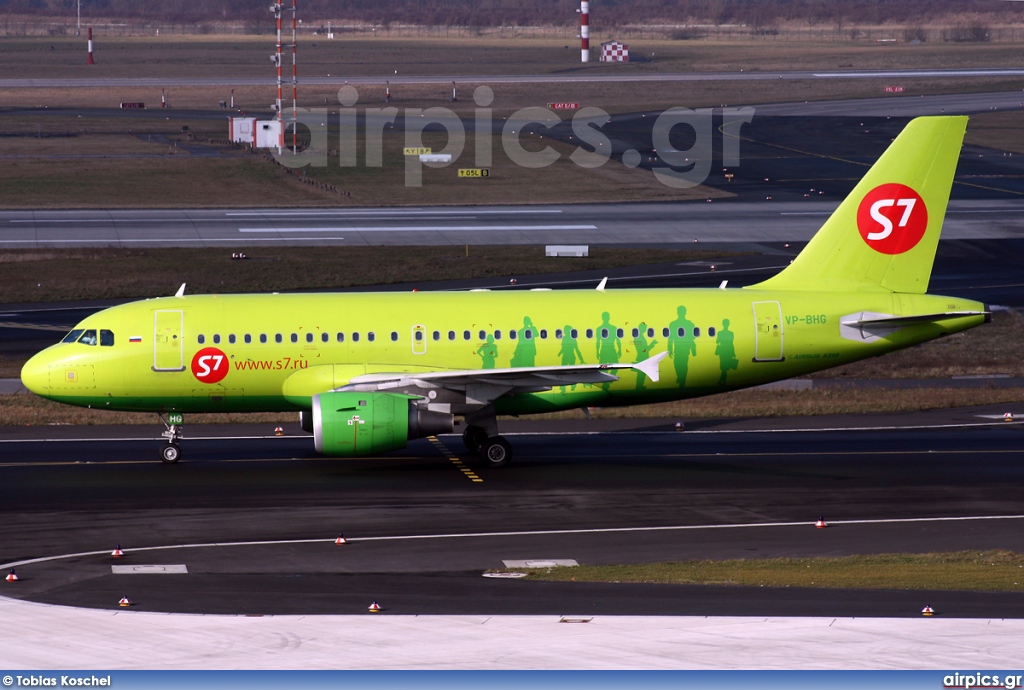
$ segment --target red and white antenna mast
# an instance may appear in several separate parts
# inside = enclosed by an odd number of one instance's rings
[[[282,107],[283,97],[283,48],[287,45],[282,43],[282,14],[286,11],[279,2],[270,6],[270,10],[275,14],[277,35],[276,52],[270,59],[276,64],[277,74],[277,95],[275,107],[278,121],[282,124],[282,131],[277,152],[282,153],[285,120]],[[290,46],[292,53],[292,90],[293,104],[291,120],[293,136],[292,135],[293,154],[297,154],[297,0],[292,0],[292,40]]]
[[[292,3],[292,76],[293,105],[292,114],[292,131],[293,155],[297,155],[297,49],[297,0],[293,0]]]
[[[88,27],[88,57],[87,64],[91,65],[94,64],[93,51],[93,38],[92,27]]]
[[[585,63],[589,62],[589,0],[581,0],[580,16],[581,62]]]

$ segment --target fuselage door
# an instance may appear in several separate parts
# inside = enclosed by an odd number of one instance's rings
[[[753,302],[753,307],[755,323],[755,352],[754,361],[782,361],[784,357],[784,350],[783,323],[781,311],[781,304],[777,301]]]
[[[183,358],[183,312],[179,310],[156,310],[154,314],[154,361],[153,370],[160,372],[179,372],[185,369]]]
[[[411,334],[412,344],[412,351],[414,354],[421,355],[426,354],[427,348],[426,330],[424,325],[413,325]]]

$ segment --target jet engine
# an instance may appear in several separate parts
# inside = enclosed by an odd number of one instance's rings
[[[317,452],[328,456],[345,457],[368,456],[406,447],[408,440],[452,431],[454,424],[453,414],[429,410],[422,404],[422,398],[402,394],[373,392],[327,392],[312,397],[312,427]]]

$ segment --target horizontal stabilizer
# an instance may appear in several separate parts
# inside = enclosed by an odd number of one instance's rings
[[[900,316],[872,315],[866,318],[842,320],[840,325],[861,327],[872,326],[878,326],[896,328],[921,323],[934,322],[951,319],[978,316],[987,316],[990,312],[980,311],[953,311],[928,314]]]

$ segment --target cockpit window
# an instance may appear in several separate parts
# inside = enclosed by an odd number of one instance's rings
[[[100,331],[100,346],[114,346],[114,335],[112,331],[104,329]]]
[[[85,330],[78,342],[86,345],[95,346],[97,343],[97,331],[94,329]]]
[[[72,343],[77,341],[84,331],[84,329],[74,329],[60,342],[65,343]]]

